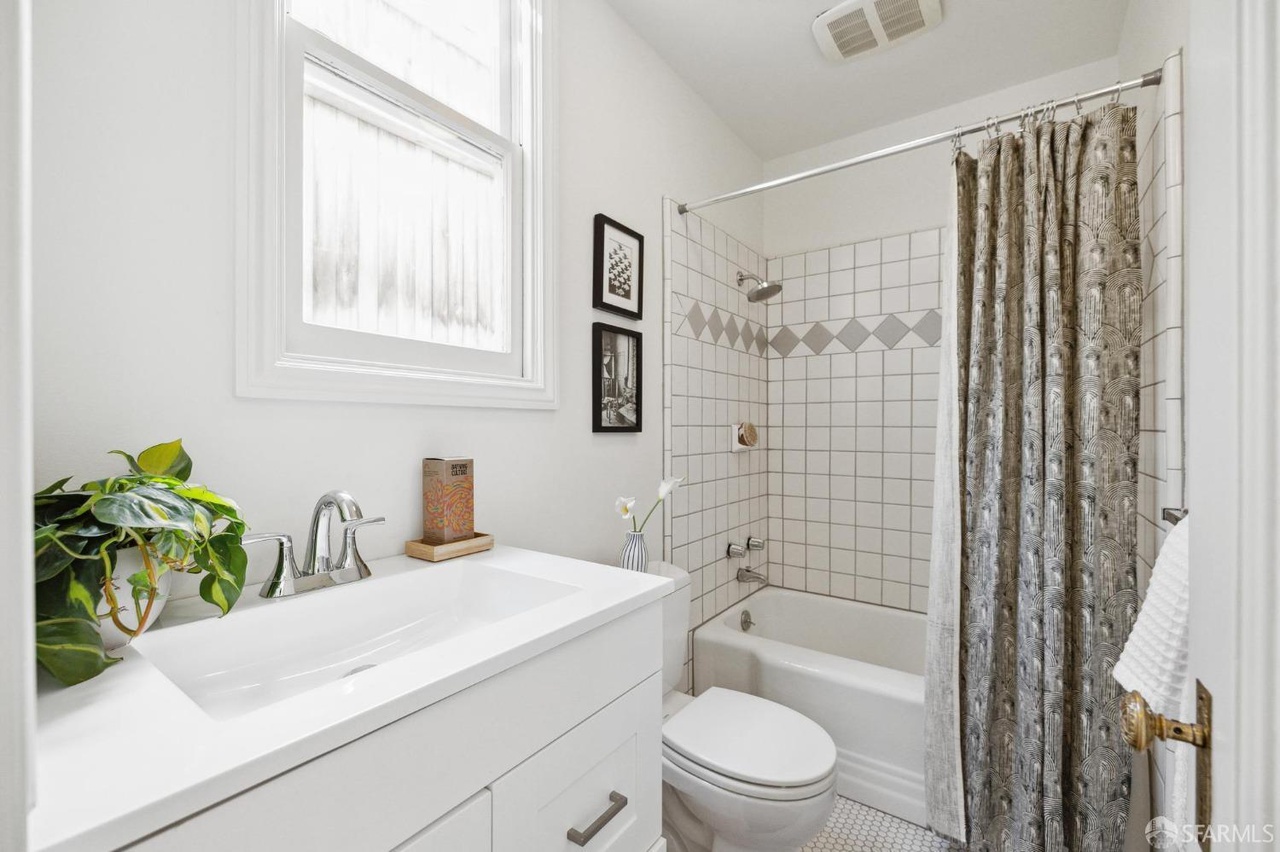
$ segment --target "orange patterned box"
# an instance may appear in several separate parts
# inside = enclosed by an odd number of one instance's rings
[[[423,466],[423,542],[435,545],[451,543],[474,537],[474,460],[466,458],[424,458]]]

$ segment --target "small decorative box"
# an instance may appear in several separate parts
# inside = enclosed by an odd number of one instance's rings
[[[469,540],[475,536],[474,521],[474,461],[469,458],[424,458],[423,463],[423,530],[422,541],[427,544],[440,545]]]

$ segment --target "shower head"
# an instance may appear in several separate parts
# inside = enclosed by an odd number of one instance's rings
[[[748,301],[753,303],[767,300],[777,295],[783,289],[781,284],[769,282],[754,274],[739,271],[737,277],[738,287],[743,287],[745,281],[752,281],[756,283],[747,293]]]

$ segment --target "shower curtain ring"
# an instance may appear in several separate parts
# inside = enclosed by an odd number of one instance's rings
[[[1081,99],[1078,93],[1074,97],[1074,101],[1075,107],[1077,111],[1077,116],[1082,115],[1082,104]]]
[[[1122,81],[1117,79],[1113,93],[1111,103],[1114,104],[1119,104],[1120,100]]]
[[[956,125],[952,138],[952,142],[953,158],[957,155],[962,152],[963,148],[962,135],[962,129],[960,125]]]

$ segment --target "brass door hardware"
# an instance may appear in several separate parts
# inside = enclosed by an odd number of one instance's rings
[[[1212,695],[1199,679],[1196,684],[1197,721],[1193,724],[1168,718],[1153,711],[1140,693],[1131,690],[1123,697],[1121,727],[1125,741],[1138,752],[1143,752],[1157,739],[1186,742],[1196,747],[1196,818],[1199,826],[1210,826],[1212,817]],[[1201,837],[1201,849],[1208,852],[1210,838]]]
[[[1198,747],[1207,747],[1209,742],[1209,729],[1207,724],[1182,722],[1154,712],[1139,692],[1131,691],[1123,697],[1122,732],[1129,745],[1139,752],[1145,751],[1155,739],[1175,740],[1189,743]]]

